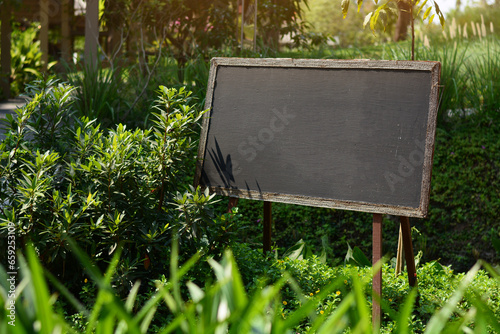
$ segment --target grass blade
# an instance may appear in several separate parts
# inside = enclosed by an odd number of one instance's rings
[[[440,333],[444,329],[445,325],[455,309],[458,303],[462,298],[468,286],[469,286],[481,267],[481,263],[477,262],[469,271],[462,280],[454,294],[450,298],[447,303],[443,306],[441,310],[433,315],[428,324],[425,333]]]

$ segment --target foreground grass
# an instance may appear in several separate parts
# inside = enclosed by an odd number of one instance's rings
[[[122,251],[117,251],[106,272],[102,274],[85,254],[70,241],[73,250],[97,288],[94,304],[82,305],[56,278],[42,268],[34,248],[28,247],[25,258],[18,258],[22,275],[14,293],[9,294],[6,271],[1,269],[0,301],[3,305],[1,328],[2,333],[54,333],[58,332],[69,333],[85,332],[90,333],[286,333],[296,332],[307,333],[373,332],[480,333],[500,331],[500,277],[497,271],[486,264],[479,262],[466,274],[453,275],[451,270],[436,263],[427,264],[419,269],[420,290],[409,290],[404,278],[390,278],[393,272],[388,265],[384,266],[385,283],[382,304],[384,316],[381,328],[373,328],[370,317],[371,299],[370,286],[371,270],[347,266],[334,268],[327,267],[315,257],[305,260],[281,260],[272,265],[275,280],[270,284],[261,282],[254,287],[250,293],[245,290],[241,274],[231,252],[226,252],[220,262],[208,260],[216,280],[202,288],[190,281],[185,281],[184,276],[200,261],[197,254],[183,265],[178,264],[177,245],[172,249],[170,278],[164,282],[156,281],[154,291],[148,299],[140,303],[139,282],[134,285],[124,301],[118,298],[113,286],[113,276]],[[68,307],[57,308],[68,303],[79,313],[77,324],[67,320]],[[59,294],[66,300],[62,305]],[[51,291],[48,284],[56,288]],[[167,310],[162,315],[159,310]]]

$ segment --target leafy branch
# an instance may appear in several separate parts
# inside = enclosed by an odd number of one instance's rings
[[[381,23],[385,32],[388,22],[388,16],[392,14],[398,16],[403,9],[399,10],[398,8],[409,8],[409,14],[411,27],[412,45],[412,60],[414,60],[414,46],[415,36],[414,25],[415,19],[421,18],[420,19],[430,25],[436,16],[438,17],[441,25],[444,29],[445,21],[444,16],[439,6],[435,1],[423,0],[389,0],[379,3],[379,0],[374,0],[376,6],[374,10],[368,13],[365,17],[363,25],[364,29],[368,24],[374,34],[380,22]],[[350,0],[342,0],[341,5],[343,17],[345,19],[349,10]],[[356,0],[358,14],[363,6],[363,0]]]

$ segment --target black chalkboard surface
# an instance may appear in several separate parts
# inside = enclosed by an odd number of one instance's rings
[[[249,59],[229,58],[213,58],[211,66],[206,105],[210,110],[205,116],[201,135],[195,183],[221,194],[237,197],[417,217],[424,217],[427,213],[437,111],[440,62],[344,60]]]

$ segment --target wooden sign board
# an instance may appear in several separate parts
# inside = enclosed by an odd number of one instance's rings
[[[201,135],[195,183],[221,194],[234,197],[415,217],[426,217],[428,207],[438,101],[438,85],[440,73],[440,62],[395,61],[264,59],[213,58],[211,65],[206,105],[210,110],[205,116]]]

